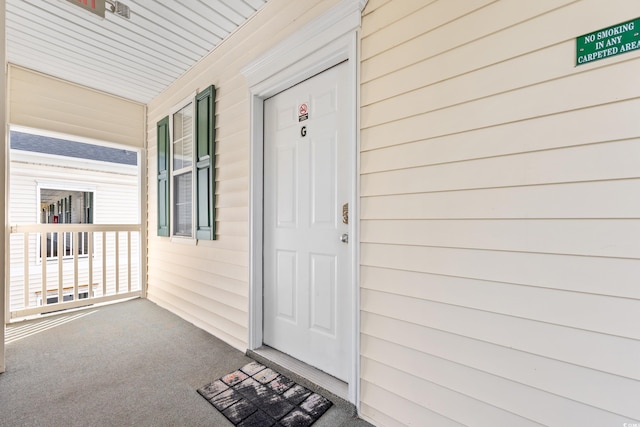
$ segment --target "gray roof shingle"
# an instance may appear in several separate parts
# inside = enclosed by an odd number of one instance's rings
[[[137,165],[137,153],[133,151],[102,146],[36,135],[14,131],[10,131],[10,143],[11,149],[70,157],[129,165]]]

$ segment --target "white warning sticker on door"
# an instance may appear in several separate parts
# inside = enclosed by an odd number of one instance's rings
[[[300,105],[298,110],[299,114],[298,118],[299,122],[301,122],[308,119],[309,112],[308,109],[308,103],[304,103]]]

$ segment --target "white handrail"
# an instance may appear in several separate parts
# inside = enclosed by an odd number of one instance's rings
[[[25,234],[19,238],[11,238],[11,268],[21,272],[12,277],[9,287],[10,294],[7,302],[11,319],[19,317],[118,299],[140,296],[142,288],[141,253],[142,244],[140,224],[22,224],[11,226],[11,234]],[[52,243],[54,239],[55,232],[57,251],[54,257],[53,247],[47,255],[47,234]]]
[[[19,225],[12,225],[10,232],[15,233],[36,232],[40,233],[45,232],[93,232],[104,231],[108,232],[123,231],[141,231],[141,224],[21,224]]]

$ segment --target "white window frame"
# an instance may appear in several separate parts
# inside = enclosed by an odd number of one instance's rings
[[[190,243],[196,244],[196,216],[196,191],[195,186],[196,162],[195,158],[196,152],[195,142],[196,132],[195,102],[197,91],[193,93],[171,108],[169,112],[169,187],[170,220],[169,227],[169,235],[172,241]],[[192,161],[190,169],[192,179],[191,184],[191,236],[175,235],[175,202],[174,197],[175,191],[174,148],[174,114],[188,106],[191,103],[193,113],[192,128]],[[181,173],[185,173],[183,169]]]
[[[47,299],[47,305],[53,304],[57,304],[59,295],[57,289],[52,290],[48,290],[46,298]],[[89,298],[89,292],[88,285],[80,285],[79,288],[81,289],[78,293],[78,300],[87,299]],[[74,290],[72,288],[63,290],[63,302],[72,301],[74,300],[73,295]],[[42,295],[38,294],[36,298],[36,306],[42,306],[43,302]],[[57,300],[50,302],[48,301],[51,297],[51,299],[55,298]],[[86,286],[87,290],[83,290]],[[96,286],[94,283],[94,289]]]

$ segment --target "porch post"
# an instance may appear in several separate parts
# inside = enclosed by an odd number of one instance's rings
[[[7,142],[6,110],[7,106],[6,88],[7,86],[6,71],[5,12],[5,0],[0,0],[0,23],[2,23],[2,29],[0,32],[0,121],[0,188],[2,188],[2,207],[0,210],[0,243],[1,250],[0,255],[0,313],[2,316],[2,326],[0,329],[0,373],[5,372],[5,350],[4,346],[5,338],[6,309],[5,305],[6,277],[5,271],[7,251],[6,231],[8,226],[6,221],[7,217],[7,182],[6,178]]]

